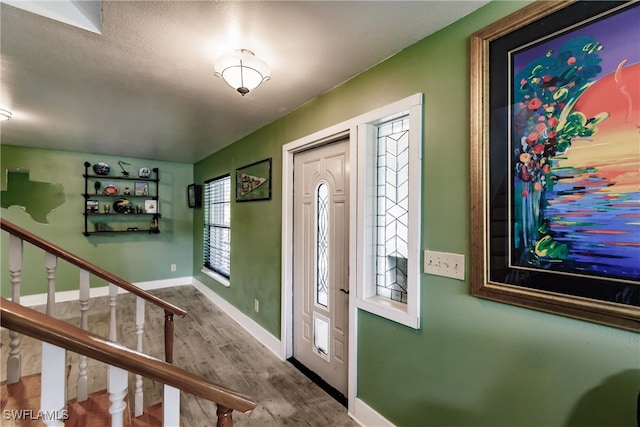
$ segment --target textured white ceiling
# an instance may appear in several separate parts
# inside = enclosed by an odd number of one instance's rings
[[[195,162],[269,123],[488,2],[478,1],[202,1],[102,1],[102,34],[94,33],[7,5],[1,4],[1,73],[0,102],[14,112],[14,119],[2,123],[1,136],[3,144],[43,147],[185,162]],[[213,61],[218,56],[239,48],[251,49],[271,66],[271,80],[243,98],[213,74]]]

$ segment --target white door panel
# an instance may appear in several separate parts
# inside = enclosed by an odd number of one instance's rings
[[[349,175],[348,140],[344,140],[294,155],[294,164],[294,344],[294,357],[343,394],[347,395],[348,363],[348,234],[349,208],[348,201]]]

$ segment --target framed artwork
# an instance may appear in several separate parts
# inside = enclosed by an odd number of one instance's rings
[[[86,203],[86,212],[89,213],[99,213],[99,202],[96,200],[87,200]]]
[[[135,182],[134,185],[134,195],[137,196],[145,196],[149,195],[149,186],[148,182]]]
[[[158,202],[155,200],[145,200],[144,205],[144,212],[148,214],[151,213],[158,213]]]
[[[640,2],[592,1],[538,1],[471,35],[471,293],[476,296],[632,330],[640,330],[640,135],[637,127],[640,119]]]
[[[236,169],[236,202],[266,200],[271,200],[271,183],[272,179],[271,172],[272,159],[268,158]]]
[[[188,207],[191,208],[201,207],[202,203],[202,186],[194,183],[187,186],[187,195]]]

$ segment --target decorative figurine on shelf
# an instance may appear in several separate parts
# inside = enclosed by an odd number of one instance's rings
[[[93,170],[96,175],[108,175],[110,171],[110,166],[107,164],[102,162],[98,162],[100,163],[97,163],[92,166]]]
[[[159,218],[155,217],[151,220],[150,226],[149,233],[159,233],[158,223],[158,219]]]
[[[120,166],[123,176],[127,177],[130,175],[128,171],[122,166],[125,165],[129,165],[131,164],[123,161],[118,161],[118,165]]]
[[[149,178],[151,173],[150,169],[147,167],[143,167],[139,169],[138,176],[141,178]]]
[[[101,182],[97,181],[94,184],[95,194],[98,194],[99,190],[101,187]]]

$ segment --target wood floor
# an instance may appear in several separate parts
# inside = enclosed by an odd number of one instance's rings
[[[346,409],[286,361],[280,360],[192,286],[181,286],[152,291],[152,293],[186,310],[189,314],[183,319],[175,319],[174,365],[252,397],[258,402],[257,408],[250,417],[234,412],[234,426],[290,426],[335,427],[359,426],[347,414]],[[209,427],[215,424],[216,404],[181,392],[181,413],[185,427]],[[163,311],[147,304],[144,345],[145,352],[163,360]],[[118,296],[118,341],[131,348],[135,348],[135,298],[127,293]],[[89,330],[101,336],[108,337],[108,302],[106,296],[90,300]],[[40,343],[28,337],[22,337],[23,362],[22,375],[41,372]],[[89,392],[94,392],[106,389],[106,366],[90,360]],[[79,325],[79,304],[75,302],[57,303],[55,317]],[[144,384],[144,398],[145,408],[161,401],[162,385],[145,379]],[[77,377],[77,354],[67,353],[71,369],[67,395],[69,400],[77,397],[74,385]],[[0,337],[1,355],[1,380],[5,381],[9,339],[8,330],[2,329]],[[129,389],[131,402],[135,378],[131,375]],[[43,311],[43,306],[34,308]]]

